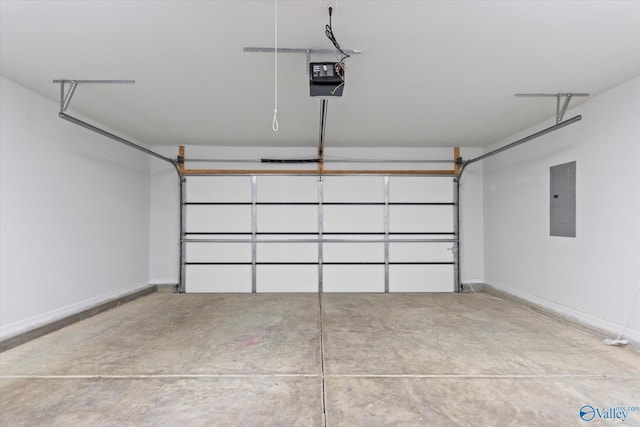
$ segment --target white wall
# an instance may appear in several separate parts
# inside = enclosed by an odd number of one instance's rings
[[[150,283],[157,284],[169,284],[174,285],[178,283],[179,261],[179,215],[180,201],[178,176],[174,168],[166,162],[152,157],[151,162],[150,207],[150,216],[149,231],[150,235],[149,270]],[[176,158],[178,153],[177,147],[154,147],[153,150],[170,158]]]
[[[150,275],[152,283],[178,283],[178,236],[179,232],[178,183],[176,175],[169,164],[156,160],[152,160],[151,205],[151,246]],[[466,172],[461,190],[463,197],[463,229],[465,242],[464,253],[466,260],[462,269],[463,279],[468,282],[482,282],[484,276],[482,210],[482,165],[475,165]],[[188,146],[186,150],[186,158],[251,159],[258,159],[262,157],[287,158],[314,157],[316,153],[315,147],[299,148],[210,147]],[[421,149],[395,148],[327,148],[325,152],[326,158],[405,159],[419,158],[436,159],[453,159],[453,150],[449,148],[425,148]],[[336,169],[369,169],[420,168],[451,169],[453,164],[395,164],[373,163],[366,164],[346,163],[329,163],[324,167]],[[282,164],[268,165],[256,163],[193,163],[186,166],[196,168],[255,168],[268,167],[282,169]],[[173,158],[178,154],[178,146],[170,148],[156,146],[156,151]],[[482,153],[480,149],[463,149],[462,154],[464,158],[471,158]],[[307,165],[293,165],[294,168],[316,168],[315,164]]]
[[[0,337],[6,338],[148,285],[149,237],[149,160],[145,155],[58,118],[58,104],[1,77],[0,87]]]
[[[483,185],[483,162],[477,162],[466,168],[460,180],[460,236],[461,240],[460,247],[460,275],[462,283],[484,283],[484,234]],[[461,156],[465,161],[483,154],[483,148],[461,148]]]
[[[640,76],[591,99],[566,113],[565,119],[582,113],[582,121],[484,161],[485,229],[485,271],[486,283],[615,334],[619,331],[628,313],[634,310],[627,336],[640,342],[640,307],[632,301],[640,275],[640,169],[636,166],[640,155]],[[549,236],[549,167],[571,161],[577,161],[577,238],[555,237]],[[547,121],[495,145],[491,149],[553,124]]]

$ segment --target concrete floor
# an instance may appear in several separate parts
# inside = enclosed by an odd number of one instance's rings
[[[530,311],[526,307],[485,294],[345,294],[315,294],[183,295],[161,292],[142,298],[0,354],[0,426],[64,425],[223,426],[385,426],[408,425],[449,426],[526,426],[617,425],[622,421],[597,418],[588,423],[580,419],[579,409],[588,404],[598,409],[620,406],[640,406],[640,353],[630,348],[607,347],[599,338]],[[630,413],[622,425],[640,427],[640,412]]]

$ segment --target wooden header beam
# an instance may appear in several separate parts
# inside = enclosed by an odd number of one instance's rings
[[[460,169],[458,164],[451,170],[431,170],[427,169],[409,170],[396,169],[392,170],[376,169],[324,169],[323,160],[324,154],[320,149],[318,153],[320,159],[316,169],[186,169],[183,160],[179,166],[180,174],[184,176],[205,175],[316,175],[320,176],[335,175],[408,175],[439,176],[458,176]],[[179,146],[179,157],[184,160],[185,158],[185,150],[184,146]],[[460,153],[459,148],[455,147],[453,152],[454,160],[458,158]]]
[[[454,170],[456,176],[459,176],[460,174],[460,166],[457,161],[458,158],[460,158],[460,149],[459,147],[455,147],[454,150],[454,159],[455,163]]]
[[[179,146],[179,155],[178,153],[179,159],[179,171],[180,175],[184,175],[185,167],[185,160],[184,162],[185,156],[185,147],[183,146]]]
[[[455,170],[357,170],[338,170],[324,169],[320,172],[312,169],[280,169],[276,170],[262,169],[184,169],[182,172],[183,175],[272,175],[320,175],[324,176],[331,175],[428,175],[455,176]]]

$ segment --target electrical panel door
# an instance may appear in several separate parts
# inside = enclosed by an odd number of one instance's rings
[[[550,236],[572,237],[576,237],[576,161],[550,167]]]

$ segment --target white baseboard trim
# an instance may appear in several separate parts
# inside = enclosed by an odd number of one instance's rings
[[[137,292],[153,286],[146,282],[143,282],[132,285],[110,292],[53,310],[15,322],[0,326],[0,341],[4,341],[16,336],[33,330],[93,308],[109,302]]]
[[[149,281],[150,284],[165,285],[175,285],[178,283],[178,279],[153,279]]]
[[[594,316],[532,295],[518,290],[489,281],[485,281],[483,288],[484,291],[495,295],[513,299],[530,306],[544,313],[576,325],[583,327],[606,338],[615,339],[623,326]],[[623,338],[629,340],[635,346],[640,346],[640,331],[634,329],[626,328],[623,334]]]
[[[484,284],[487,282],[483,279],[477,279],[479,278],[473,279],[475,278],[471,278],[469,279],[463,279],[462,278],[461,283],[470,283],[474,285],[478,284],[479,285]]]

